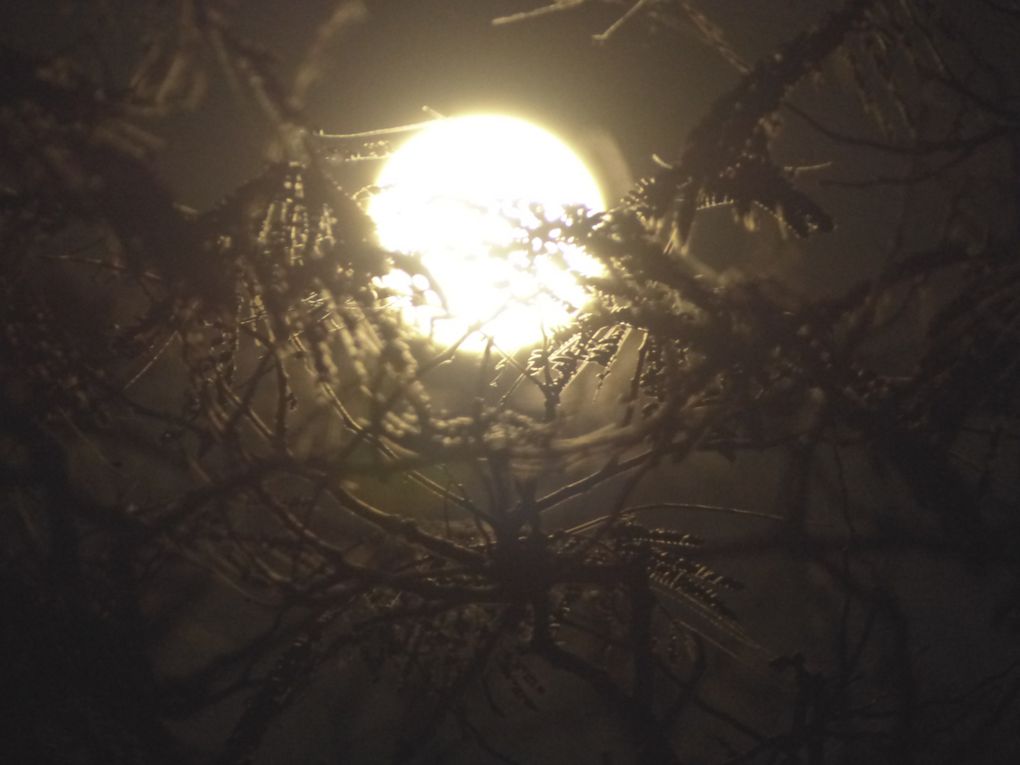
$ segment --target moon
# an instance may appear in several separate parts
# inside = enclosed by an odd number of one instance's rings
[[[460,342],[459,350],[478,352],[490,342],[507,354],[534,344],[565,323],[586,299],[575,275],[598,273],[596,262],[577,246],[530,241],[525,230],[539,221],[537,210],[546,221],[558,221],[577,204],[591,211],[602,211],[606,206],[598,182],[580,157],[563,140],[533,123],[511,116],[484,114],[441,119],[424,127],[396,149],[381,169],[376,182],[377,191],[367,206],[382,246],[391,251],[418,255],[439,291],[430,290],[427,278],[394,272],[381,281],[401,305],[403,317],[423,335],[444,346]]]

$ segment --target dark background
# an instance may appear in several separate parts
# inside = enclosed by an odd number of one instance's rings
[[[367,131],[420,121],[423,106],[447,115],[496,110],[531,118],[562,134],[589,158],[613,196],[622,197],[634,181],[660,169],[651,157],[678,160],[693,128],[742,75],[686,27],[671,28],[640,14],[602,44],[592,40],[621,16],[628,4],[602,3],[496,27],[492,18],[534,8],[533,3],[445,0],[367,1],[365,16],[330,43],[329,64],[304,99],[306,126],[333,134]],[[868,183],[917,170],[918,157],[848,144],[823,135],[786,110],[772,148],[779,163],[815,167],[797,179],[835,219],[835,231],[802,242],[771,222],[747,232],[725,207],[700,213],[686,254],[694,270],[721,280],[768,277],[805,300],[837,294],[880,271],[894,252],[919,251],[943,239],[948,189],[968,185],[974,205],[995,220],[984,224],[991,232],[1016,227],[1016,209],[1008,202],[1010,146],[995,143],[976,149],[958,173],[926,184]],[[968,560],[941,537],[936,545],[867,550],[861,565],[896,603],[903,630],[881,627],[865,681],[879,710],[904,662],[913,664],[918,762],[1010,762],[1020,755],[1015,728],[1018,694],[1015,560]],[[777,656],[803,655],[810,669],[834,662],[833,625],[850,620],[862,641],[868,618],[834,593],[831,574],[794,552],[757,546],[768,523],[708,514],[685,517],[685,527],[708,539],[712,563],[747,586],[730,601],[756,645],[713,655],[711,696],[736,717],[779,727],[792,705],[791,678],[768,664]],[[256,763],[382,762],[399,733],[423,708],[401,706],[401,691],[374,680],[356,660],[342,657],[325,664],[266,738]],[[254,105],[214,76],[196,108],[145,125],[165,142],[153,164],[180,204],[203,212],[279,155],[277,137]],[[273,615],[183,566],[164,592],[146,593],[146,607],[172,625],[147,656],[157,676],[175,677],[250,639]],[[631,762],[608,710],[572,680],[552,681],[541,711],[486,718],[480,724],[497,749],[512,751],[521,762],[599,762]],[[768,450],[732,461],[717,453],[697,454],[680,465],[660,465],[646,479],[633,502],[685,501],[779,513],[789,489],[786,452]],[[132,2],[106,2],[99,17],[73,3],[10,4],[0,12],[0,43],[38,56],[78,43],[90,23],[111,67],[124,78],[151,25]],[[849,488],[853,512],[888,528],[930,531],[935,525],[881,461],[849,446],[843,462],[821,457],[818,481],[828,487],[811,507],[810,522],[824,530],[838,525],[844,509],[833,497],[837,478]],[[702,5],[743,60],[751,64],[840,5],[806,0],[722,0]],[[292,73],[335,2],[235,2],[238,28],[275,54],[281,72]],[[901,145],[903,137],[879,135],[835,62],[797,87],[789,99],[840,132]],[[932,280],[909,310],[912,319],[868,349],[870,363],[892,376],[910,369],[920,355],[926,322],[955,285]],[[162,731],[183,761],[210,762],[245,702],[235,697],[193,716],[170,720]],[[1018,457],[1015,440],[1007,440],[988,472],[984,508],[1006,549],[1017,539]],[[988,59],[1007,70],[1019,27],[996,29],[999,17],[985,7],[966,32],[987,43]],[[151,494],[174,491],[149,474],[110,479],[97,462],[74,451],[76,481],[102,496],[116,482],[152,482]],[[627,382],[611,375],[598,399],[587,386],[573,392],[578,421],[598,423]],[[478,762],[485,755],[447,729],[415,762]],[[684,741],[695,763],[719,754],[717,722],[693,714]],[[335,164],[335,178],[351,194],[372,181],[375,161]],[[562,509],[562,525],[581,522],[612,498],[612,484],[595,501]],[[949,122],[958,105],[945,92],[931,93],[931,123]],[[955,445],[962,464],[984,457],[985,442],[963,438]],[[62,697],[63,677],[39,679],[49,704]],[[454,390],[466,366],[439,374]],[[156,3],[144,12],[171,17],[174,7]],[[969,706],[993,711],[974,723],[966,715]],[[23,682],[34,687],[40,667],[28,665]],[[34,613],[32,603],[16,602],[8,614]],[[401,487],[383,486],[379,495],[400,498]],[[83,674],[78,689],[106,682]],[[55,715],[53,736],[59,740],[62,714]]]

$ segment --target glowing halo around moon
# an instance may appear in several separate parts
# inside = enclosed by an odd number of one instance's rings
[[[560,138],[522,119],[498,115],[473,115],[438,120],[417,132],[389,157],[376,180],[378,190],[367,206],[382,245],[392,251],[418,255],[445,297],[446,309],[423,277],[394,272],[382,280],[383,285],[402,298],[404,318],[440,345],[451,345],[477,326],[459,347],[472,352],[482,350],[490,338],[502,351],[509,352],[539,342],[545,334],[569,320],[571,306],[580,307],[585,296],[572,271],[590,274],[598,270],[593,260],[578,247],[522,242],[522,226],[537,222],[532,210],[540,208],[546,220],[559,220],[569,206],[579,205],[598,212],[606,207],[599,185],[582,160]]]

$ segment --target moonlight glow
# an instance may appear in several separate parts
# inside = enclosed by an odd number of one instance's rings
[[[531,210],[540,205],[546,220],[557,220],[568,205],[582,205],[595,211],[605,208],[599,186],[586,166],[568,146],[547,131],[522,120],[493,114],[444,119],[426,127],[400,146],[384,166],[376,183],[380,190],[368,207],[378,229],[381,244],[390,250],[418,254],[445,296],[448,313],[438,296],[426,290],[416,302],[425,304],[410,308],[410,298],[404,315],[422,331],[443,345],[457,341],[472,327],[480,327],[461,347],[472,351],[483,348],[489,336],[505,352],[540,341],[544,332],[566,322],[570,307],[582,304],[584,295],[571,272],[556,263],[561,255],[572,270],[592,272],[593,261],[577,248],[544,246],[534,258],[534,245],[510,246],[521,241],[521,225],[536,221]],[[394,275],[385,280],[385,285],[406,296],[424,287],[424,280]]]

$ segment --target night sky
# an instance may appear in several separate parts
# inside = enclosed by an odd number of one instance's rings
[[[210,1],[288,87],[329,15],[346,6],[357,18],[326,44],[317,77],[291,115],[309,135],[384,130],[441,115],[501,112],[530,119],[563,136],[588,160],[616,210],[591,236],[632,294],[596,285],[603,310],[557,349],[505,358],[428,357],[419,338],[407,341],[359,301],[368,290],[330,293],[311,257],[266,265],[276,243],[301,226],[281,224],[297,183],[265,191],[286,151],[254,98],[221,72],[214,47],[199,40],[200,98],[164,114],[123,111],[155,150],[97,153],[101,106],[125,97],[140,56],[193,5],[189,2],[13,3],[1,9],[0,222],[3,338],[0,351],[0,609],[0,694],[0,761],[14,763],[660,763],[696,763],[1017,762],[1020,620],[1018,388],[1020,91],[1010,65],[1020,34],[1020,10],[1008,0],[981,0],[972,15],[947,2],[885,1],[784,92],[714,178],[692,176],[665,199],[667,208],[704,191],[691,231],[654,207],[654,183],[696,165],[691,146],[722,154],[703,127],[735,125],[769,82],[763,75],[729,123],[712,109],[782,58],[775,53],[845,4],[792,0],[648,1],[616,28],[633,3],[595,0],[511,24],[492,21],[536,8],[539,0]],[[619,556],[628,577],[661,551],[672,589],[692,608],[646,634],[637,627],[641,590],[599,580]],[[62,79],[28,67],[60,53],[108,83],[35,123]],[[343,203],[329,196],[342,223],[325,240],[348,260],[334,272],[353,283],[389,256],[344,228]],[[373,182],[380,161],[322,160],[328,179],[352,196]],[[790,222],[805,197],[832,218],[832,228],[801,237]],[[551,396],[529,364],[557,362],[586,369]],[[584,623],[559,643],[541,635],[549,604]],[[173,264],[135,254],[182,241],[196,249]],[[452,486],[492,512],[495,547]],[[723,33],[714,49],[683,13],[694,7]],[[491,585],[495,594],[458,622],[467,590]],[[763,145],[782,182],[751,175]],[[285,558],[298,576],[276,581],[259,566]],[[61,162],[80,148],[86,192]],[[52,264],[68,254],[91,258],[97,273]],[[473,668],[445,686],[430,675],[450,665]],[[462,604],[436,609],[434,592],[448,585]],[[122,219],[163,203],[160,221]],[[55,315],[52,344],[31,333]],[[316,163],[336,144],[309,138]],[[575,575],[542,592],[534,578]],[[542,527],[525,513],[548,500]],[[532,452],[500,451],[518,435]],[[437,425],[412,429],[433,406]],[[624,336],[603,358],[596,345]],[[658,454],[629,468],[645,446]],[[230,207],[240,187],[252,198]]]

